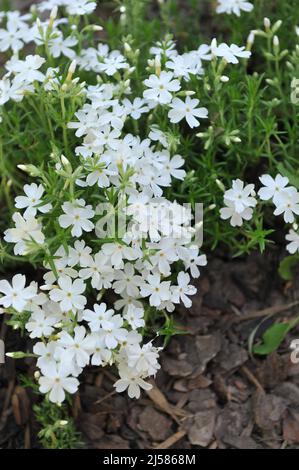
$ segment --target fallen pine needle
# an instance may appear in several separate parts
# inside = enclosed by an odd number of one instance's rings
[[[186,435],[186,431],[185,430],[181,430],[179,431],[178,431],[165,440],[165,441],[154,447],[154,449],[168,449],[183,437]]]

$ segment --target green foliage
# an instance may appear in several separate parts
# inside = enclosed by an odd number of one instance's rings
[[[223,191],[217,184],[218,179],[228,188],[232,179],[238,178],[257,184],[259,174],[268,172],[274,175],[279,172],[289,177],[290,183],[298,187],[299,176],[298,157],[299,148],[298,135],[298,107],[290,101],[292,79],[299,76],[299,53],[294,48],[294,27],[299,21],[296,0],[276,2],[259,1],[251,14],[242,14],[239,19],[233,15],[214,15],[207,7],[191,0],[184,3],[184,15],[180,1],[168,0],[160,3],[159,14],[151,15],[153,7],[152,2],[132,2],[125,2],[128,21],[122,28],[109,31],[109,37],[115,41],[118,33],[120,45],[123,32],[130,32],[133,47],[140,47],[140,37],[147,51],[154,40],[161,40],[162,24],[166,33],[173,34],[182,52],[197,47],[201,43],[210,43],[212,26],[216,38],[240,45],[245,44],[250,31],[260,29],[252,48],[253,56],[247,68],[244,63],[228,70],[229,82],[222,85],[220,78],[227,70],[208,67],[201,84],[197,85],[197,95],[203,105],[209,108],[209,123],[201,125],[198,137],[192,136],[187,128],[173,129],[173,137],[177,151],[187,157],[186,164],[189,171],[187,178],[168,195],[182,202],[202,202],[205,208],[204,241],[206,248],[214,249],[219,245],[224,245],[229,252],[235,255],[242,255],[256,248],[263,251],[271,239],[274,227],[274,218],[267,215],[263,221],[259,210],[250,222],[246,222],[241,235],[219,219],[219,209],[222,205]],[[136,75],[140,80],[146,77],[143,59],[147,54],[141,54]],[[270,17],[273,27],[266,33],[263,27],[263,17]],[[161,118],[159,124],[162,130],[169,133],[168,120]],[[278,34],[281,45],[276,49],[273,44],[273,36]],[[146,127],[140,130],[144,136],[147,131]],[[126,31],[127,24],[134,26]],[[209,28],[204,27],[208,18]],[[282,25],[277,24],[277,20],[282,20]],[[136,8],[140,9],[136,18]],[[134,24],[138,24],[137,33]]]
[[[259,345],[254,346],[253,351],[255,354],[262,355],[266,355],[271,353],[275,351],[280,345],[291,328],[289,323],[276,323],[270,327],[263,335],[263,343]]]
[[[44,449],[73,449],[81,447],[83,445],[80,439],[80,433],[76,429],[73,419],[69,415],[69,408],[65,405],[58,406],[45,399],[39,404],[34,406],[33,408],[37,422],[40,424],[41,428],[37,435]]]
[[[163,326],[159,329],[159,336],[165,337],[164,338],[164,347],[168,344],[172,336],[177,335],[182,335],[189,334],[189,331],[184,329],[178,324],[175,322],[172,316],[168,316],[165,312],[164,317],[165,315],[165,322]]]
[[[285,338],[288,333],[299,323],[299,317],[297,317],[290,321],[291,322],[276,323],[267,329],[263,335],[262,340],[262,344],[256,345],[252,348],[254,353],[260,355],[267,355],[277,350]]]
[[[293,270],[298,263],[299,259],[299,255],[291,255],[293,256],[288,256],[283,259],[280,263],[279,268],[279,273],[283,280],[290,281],[293,279]]]
[[[35,381],[25,375],[20,375],[19,378],[20,382],[23,387],[29,388],[37,395],[41,397],[39,403],[34,405],[33,408],[35,418],[40,427],[38,434],[38,438],[43,448],[48,449],[75,449],[83,446],[80,433],[76,429],[75,422],[70,416],[70,403],[59,405],[51,403],[48,399],[39,393],[39,387]]]

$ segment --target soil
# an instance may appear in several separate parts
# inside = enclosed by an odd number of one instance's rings
[[[153,390],[144,394],[139,401],[129,399],[123,395],[116,394],[113,389],[114,369],[89,368],[83,376],[80,392],[74,397],[72,411],[86,448],[106,449],[227,448],[299,448],[299,364],[293,364],[290,359],[290,341],[299,336],[299,329],[292,331],[277,351],[265,357],[249,355],[247,342],[255,330],[254,343],[258,342],[266,328],[275,322],[293,318],[298,314],[299,272],[295,273],[294,280],[287,283],[283,282],[276,273],[281,254],[275,248],[263,255],[254,253],[247,258],[227,261],[216,257],[210,260],[207,268],[196,283],[198,290],[191,309],[179,308],[175,314],[175,320],[189,333],[173,337],[161,357],[161,369],[157,375]],[[34,420],[32,406],[36,398],[18,384],[18,374],[34,375],[34,362],[30,359],[14,361],[8,359],[5,365],[0,367],[0,448],[30,448],[39,446],[36,438],[38,427]],[[4,325],[2,320],[1,337],[5,339],[7,350],[19,350],[30,346]]]

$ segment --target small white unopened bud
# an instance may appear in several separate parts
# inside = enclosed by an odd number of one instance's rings
[[[211,48],[213,49],[217,47],[217,39],[215,38],[213,38],[211,42]]]
[[[155,71],[157,76],[160,76],[161,70],[161,64],[159,56],[156,56],[155,59]]]
[[[296,223],[295,222],[292,226],[292,227],[296,232],[298,229],[298,224]]]
[[[103,30],[103,27],[99,25],[91,25],[91,27],[94,32],[98,32]]]
[[[39,379],[41,375],[39,371],[35,371],[34,373],[34,377],[37,381]]]
[[[254,31],[251,31],[247,39],[247,44],[250,46],[252,46],[254,42],[255,38],[255,36]]]
[[[70,65],[68,71],[68,73],[66,79],[67,82],[71,81],[73,75],[76,69],[77,62],[75,61],[77,60],[73,60]]]
[[[273,38],[273,43],[274,47],[279,47],[279,39],[277,35],[276,34]]]
[[[194,96],[192,95],[196,94],[196,92],[191,90],[187,90],[189,91],[185,91],[185,96]]]
[[[59,423],[60,426],[66,426],[68,423],[68,421],[66,420],[60,420]]]
[[[127,52],[131,52],[132,50],[131,46],[126,42],[124,44],[124,50]]]
[[[228,82],[229,81],[229,77],[225,75],[223,75],[220,77],[220,81],[224,83]]]
[[[225,192],[225,187],[223,183],[218,179],[215,180],[215,181],[217,185],[219,188],[220,189],[224,192]]]
[[[279,21],[275,21],[277,22],[273,25],[272,30],[273,33],[276,33],[281,26],[282,24],[282,20],[277,20]]]
[[[72,74],[75,72],[77,63],[76,64],[76,60],[73,60],[70,65],[69,68],[69,73],[73,73]]]
[[[23,171],[26,171],[27,169],[26,165],[20,164],[16,166],[18,167],[18,168]]]
[[[21,351],[17,351],[15,352],[7,352],[5,355],[8,357],[16,359],[22,359],[28,356],[29,355]]]
[[[63,155],[61,155],[61,161],[64,166],[69,166],[70,164],[69,160]]]
[[[57,5],[55,5],[52,10],[50,14],[50,20],[53,22],[57,17],[58,9]]]
[[[265,17],[264,20],[264,26],[266,30],[269,30],[271,26],[271,22],[269,18]]]

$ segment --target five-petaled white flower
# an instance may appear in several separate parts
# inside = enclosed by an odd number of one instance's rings
[[[144,81],[144,84],[150,89],[144,90],[143,97],[148,100],[163,104],[166,104],[170,102],[172,98],[172,92],[177,92],[180,88],[180,83],[178,79],[174,79],[174,75],[170,72],[162,71],[160,75],[156,75],[152,74],[149,78]]]
[[[82,310],[87,302],[86,298],[82,295],[86,288],[85,284],[82,279],[76,279],[73,281],[69,276],[63,276],[58,278],[58,286],[50,291],[50,297],[54,302],[58,302],[62,311],[65,312],[73,310]]]
[[[63,202],[62,208],[65,213],[59,216],[59,223],[62,228],[67,228],[72,226],[71,234],[76,237],[80,237],[83,231],[89,232],[94,229],[94,224],[89,219],[94,217],[95,213],[91,205],[85,205],[86,203],[83,199],[79,199],[73,202]]]
[[[114,314],[114,310],[112,309],[107,310],[107,306],[104,302],[100,304],[94,304],[94,310],[88,309],[84,310],[82,318],[88,322],[91,331],[97,332],[102,328],[108,329],[113,327],[113,323],[111,319]]]
[[[286,247],[287,251],[291,254],[294,254],[299,251],[299,233],[292,229],[290,229],[289,233],[288,233],[285,238],[289,242]]]
[[[90,355],[94,348],[94,339],[92,335],[86,334],[86,329],[82,326],[76,326],[74,330],[74,336],[72,336],[68,333],[66,331],[62,331],[58,343],[66,349],[68,356],[70,360],[74,359],[79,367],[85,367],[89,362]]]
[[[140,375],[130,368],[124,365],[119,368],[120,379],[114,384],[116,391],[120,393],[128,389],[128,394],[130,398],[140,398],[140,389],[148,390],[152,389],[152,385],[144,381],[144,379]]]
[[[30,333],[30,338],[36,338],[47,337],[51,335],[54,330],[54,325],[57,323],[58,319],[55,315],[48,315],[42,310],[38,310],[40,311],[33,312],[29,320],[26,324],[26,328]]]
[[[192,301],[186,296],[193,295],[197,292],[197,291],[196,287],[191,285],[190,284],[190,278],[189,274],[184,272],[180,272],[178,275],[177,280],[178,282],[178,286],[173,287],[173,291],[172,298],[173,302],[178,303],[182,301],[186,308],[190,308],[192,304]]]
[[[32,284],[25,288],[26,280],[26,275],[16,274],[12,279],[11,285],[7,280],[0,280],[0,291],[3,295],[0,299],[0,304],[6,308],[11,307],[19,312],[23,311],[26,305],[29,300],[36,296],[36,285]]]
[[[206,107],[196,108],[200,101],[197,99],[192,99],[188,95],[184,101],[179,98],[174,98],[170,104],[171,109],[168,113],[168,117],[170,118],[170,122],[175,123],[179,123],[184,117],[191,128],[199,126],[200,124],[199,120],[195,118],[203,119],[208,117],[208,111]]]
[[[45,237],[41,230],[41,225],[38,220],[33,217],[24,218],[17,212],[15,212],[12,217],[15,224],[14,228],[7,229],[4,233],[4,240],[10,243],[15,243],[14,252],[17,255],[23,255],[30,252],[31,246],[36,244],[40,245],[44,243]]]
[[[15,199],[15,203],[16,208],[21,209],[26,209],[23,215],[25,219],[29,217],[35,217],[38,210],[39,211],[46,214],[52,208],[52,204],[42,204],[42,197],[44,193],[44,187],[40,184],[38,187],[36,183],[29,184],[24,185],[24,192],[27,196],[17,196]]]
[[[263,200],[268,200],[272,199],[275,205],[279,200],[279,198],[285,189],[289,182],[288,178],[278,174],[273,179],[270,175],[266,174],[259,178],[261,182],[264,186],[258,191],[258,196]]]
[[[39,377],[39,389],[41,393],[49,393],[49,400],[54,403],[58,403],[59,404],[63,402],[65,398],[65,391],[69,393],[74,394],[78,389],[79,383],[78,379],[69,376],[68,370],[67,370],[61,365],[59,366],[54,363],[47,369],[47,375]]]
[[[162,302],[169,300],[171,295],[170,288],[170,281],[161,281],[159,274],[152,274],[147,277],[147,282],[141,286],[141,294],[144,298],[149,296],[149,301],[151,306],[159,307]]]
[[[276,208],[273,215],[278,215],[283,214],[284,220],[287,223],[292,223],[295,221],[294,214],[299,215],[299,194],[296,188],[291,186],[282,191],[279,197],[276,202]]]
[[[17,75],[19,81],[23,80],[28,82],[32,82],[36,81],[43,82],[45,78],[44,74],[38,70],[44,63],[46,59],[38,55],[28,55],[24,60],[20,60],[13,58],[8,62],[6,64],[6,68],[11,72]]]
[[[224,196],[225,200],[230,202],[234,204],[236,212],[239,213],[243,212],[246,208],[251,207],[255,207],[257,202],[254,197],[255,193],[253,184],[249,184],[244,187],[244,182],[239,179],[232,181],[232,188],[226,191]]]

